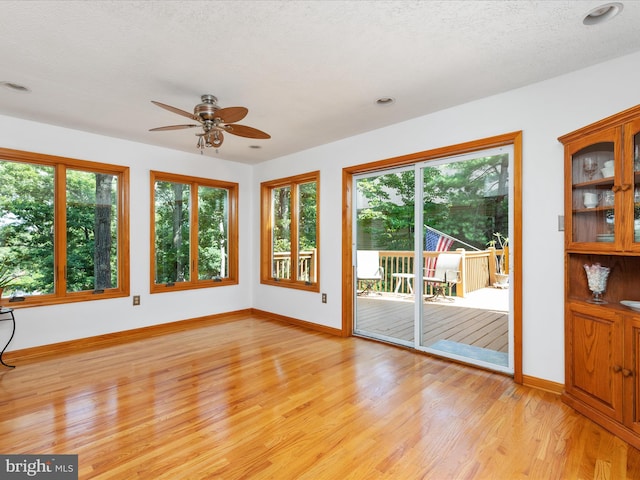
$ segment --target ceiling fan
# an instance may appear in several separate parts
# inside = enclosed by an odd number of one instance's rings
[[[220,147],[224,140],[224,132],[243,137],[258,139],[268,139],[272,137],[268,134],[255,128],[234,123],[243,119],[248,114],[248,109],[244,107],[234,107],[220,108],[217,104],[217,99],[214,95],[206,94],[201,96],[201,103],[195,106],[192,113],[152,100],[152,103],[164,109],[198,122],[194,124],[175,125],[153,128],[148,131],[165,131],[200,127],[203,131],[195,134],[198,138],[197,148],[202,152],[205,147]]]

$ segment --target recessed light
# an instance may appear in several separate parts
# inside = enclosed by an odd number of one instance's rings
[[[10,90],[20,93],[29,93],[31,90],[27,87],[13,82],[7,81],[0,81],[0,84]]]
[[[587,13],[583,19],[583,25],[594,25],[602,23],[611,19],[618,15],[623,10],[623,4],[618,2],[608,3],[594,8]]]
[[[377,99],[375,103],[379,105],[389,105],[394,103],[395,101],[396,100],[392,97],[381,97]]]

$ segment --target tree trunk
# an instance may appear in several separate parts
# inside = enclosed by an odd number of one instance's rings
[[[101,174],[96,174],[96,195],[94,237],[95,241],[94,256],[94,264],[95,288],[96,290],[112,288],[111,273],[111,257],[112,237],[111,232],[112,210],[111,199],[113,175]]]
[[[175,252],[176,263],[175,268],[175,277],[174,281],[182,281],[185,279],[184,268],[185,268],[182,257],[182,252],[181,252],[183,240],[182,231],[182,219],[184,207],[182,198],[184,185],[179,183],[173,183],[174,202],[173,217],[173,241]]]

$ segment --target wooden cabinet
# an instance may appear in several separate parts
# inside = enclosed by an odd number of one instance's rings
[[[568,377],[570,381],[566,383],[566,392],[590,407],[620,422],[623,422],[622,401],[623,376],[618,373],[622,370],[623,360],[623,321],[620,314],[603,309],[599,311],[579,304],[569,304],[567,313],[568,327],[567,356],[572,359],[568,364]]]
[[[640,312],[621,304],[623,300],[640,301],[640,105],[558,138],[565,145],[565,384],[564,401],[585,415],[640,449]],[[597,263],[610,269],[605,291],[602,295],[603,303],[594,303],[584,266]]]

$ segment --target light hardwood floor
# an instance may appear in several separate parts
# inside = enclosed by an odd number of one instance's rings
[[[225,322],[195,324],[144,339],[134,336],[130,342],[32,359],[7,356],[18,368],[0,371],[0,453],[47,454],[78,453],[80,479],[307,479],[311,480],[376,479],[640,479],[640,453],[564,405],[556,395],[514,384],[510,378],[364,339],[336,337],[247,315]]]

